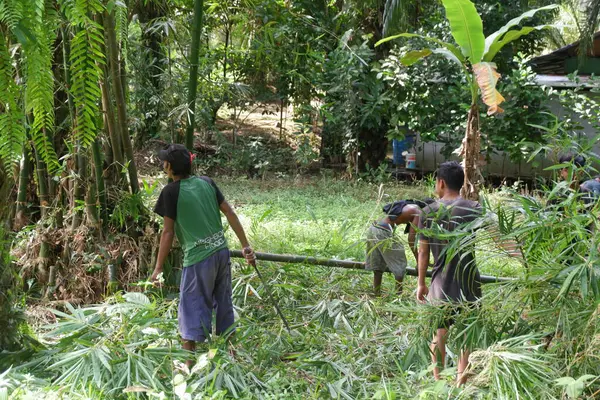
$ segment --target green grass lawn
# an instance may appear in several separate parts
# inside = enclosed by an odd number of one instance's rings
[[[227,199],[233,204],[249,234],[251,242],[257,251],[315,256],[364,261],[365,255],[364,235],[370,223],[383,217],[382,206],[387,203],[403,199],[421,199],[433,196],[433,188],[422,183],[412,185],[393,182],[383,185],[377,185],[360,182],[335,181],[328,179],[303,180],[298,182],[274,181],[233,180],[216,178],[217,182]],[[487,249],[479,249],[480,260],[479,267],[482,274],[498,276],[513,276],[520,272],[515,269],[516,264],[507,258],[489,260],[485,253]],[[397,234],[409,250],[403,228],[397,229]],[[416,262],[411,252],[407,251],[408,266],[415,267]],[[240,247],[237,239],[230,235],[230,244],[232,248]]]

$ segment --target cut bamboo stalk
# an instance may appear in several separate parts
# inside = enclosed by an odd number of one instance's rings
[[[312,257],[297,255],[287,255],[267,253],[255,252],[256,259],[266,261],[289,263],[295,263],[308,264],[347,269],[361,270],[365,270],[365,262],[346,260],[329,259],[318,257]],[[514,280],[514,278],[499,277],[480,275],[481,283],[488,283],[509,282]],[[231,257],[236,258],[244,258],[241,250],[230,250]],[[418,276],[417,270],[413,268],[406,268],[406,274],[410,276]],[[432,272],[429,269],[426,276],[431,277]]]

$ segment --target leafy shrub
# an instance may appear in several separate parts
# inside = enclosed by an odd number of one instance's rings
[[[183,360],[186,356],[185,352],[179,348],[174,303],[170,302],[157,303],[140,293],[126,293],[126,294],[108,299],[105,304],[76,309],[67,303],[67,312],[52,310],[60,319],[56,324],[48,327],[41,339],[53,345],[50,349],[39,352],[31,361],[18,367],[17,371],[24,369],[39,371],[41,377],[49,373],[56,376],[52,383],[68,388],[73,391],[84,391],[91,387],[97,392],[112,398],[118,398],[126,388],[138,387],[146,391],[160,392],[166,390],[166,383],[171,375],[174,360]]]

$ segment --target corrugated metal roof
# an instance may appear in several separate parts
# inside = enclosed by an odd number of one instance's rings
[[[578,56],[578,51],[580,40],[573,43],[548,54],[534,58],[528,62],[537,74],[549,75],[565,75],[565,61],[569,58]],[[593,44],[588,55],[592,57],[600,57],[600,32],[595,32],[593,40]]]

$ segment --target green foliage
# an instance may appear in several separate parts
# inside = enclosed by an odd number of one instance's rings
[[[480,62],[484,54],[485,40],[483,33],[483,25],[480,17],[473,3],[469,0],[442,0],[446,11],[446,16],[449,22],[452,34],[456,42],[460,48],[464,56],[469,59],[471,64],[475,64]]]
[[[473,3],[469,0],[444,0],[443,3],[454,40],[462,52],[462,56],[458,54],[457,49],[451,44],[432,37],[408,33],[400,34],[385,38],[376,43],[376,47],[390,40],[407,37],[417,37],[423,40],[443,46],[429,51],[411,52],[409,57],[404,57],[401,61],[408,65],[412,65],[419,59],[435,53],[439,53],[444,55],[461,66],[471,94],[471,106],[477,106],[477,95],[481,92],[483,101],[488,107],[488,114],[492,115],[503,112],[499,105],[505,100],[496,89],[497,80],[496,65],[490,62],[500,49],[505,45],[532,31],[523,30],[516,34],[508,30],[523,20],[532,16],[538,11],[546,8],[530,11],[512,20],[499,30],[486,38],[484,36],[482,21]],[[490,73],[485,80],[479,71],[483,65]],[[472,68],[472,73],[469,69],[469,64]],[[481,135],[478,130],[475,135]],[[486,61],[482,64],[482,59]]]
[[[345,157],[365,146],[364,140],[360,136],[360,131],[369,131],[372,136],[372,140],[381,141],[381,137],[375,132],[387,126],[386,115],[387,98],[383,92],[383,86],[375,76],[376,72],[367,64],[373,59],[374,53],[365,41],[360,44],[350,47],[351,51],[347,50],[345,43],[340,43],[339,47],[329,54],[324,70],[322,86],[325,91],[325,95],[322,100],[324,104],[320,110],[324,117],[323,133],[324,149],[322,156],[329,159]]]
[[[61,311],[59,321],[40,330],[40,336],[49,348],[36,354],[27,364],[16,366],[1,378],[0,388],[7,388],[16,398],[60,391],[58,381],[73,395],[96,399],[163,395],[169,398],[330,398],[390,398],[403,399],[448,397],[465,399],[520,398],[536,399],[559,398],[563,392],[589,396],[598,389],[596,377],[599,352],[596,300],[582,296],[580,278],[561,296],[570,271],[564,243],[579,234],[584,242],[577,245],[576,252],[585,251],[593,240],[582,228],[592,217],[582,214],[575,198],[547,208],[543,199],[528,197],[508,189],[490,194],[486,209],[493,216],[486,223],[497,221],[500,239],[516,238],[523,245],[524,261],[508,259],[506,252],[494,244],[492,229],[462,230],[460,236],[448,238],[458,247],[474,244],[481,273],[497,273],[501,271],[518,279],[513,282],[486,286],[480,308],[461,312],[450,330],[447,367],[440,382],[434,382],[430,372],[429,337],[448,309],[414,303],[414,278],[406,278],[404,294],[398,298],[393,295],[393,279],[384,276],[384,298],[370,298],[372,273],[299,265],[258,262],[294,330],[288,336],[273,309],[266,302],[266,289],[250,267],[233,262],[233,294],[237,324],[236,336],[228,346],[220,338],[199,348],[196,366],[191,372],[179,363],[187,357],[177,342],[175,303],[158,297],[153,301],[136,292],[108,299],[105,304]],[[364,258],[363,233],[370,221],[380,216],[381,203],[401,198],[413,198],[425,195],[426,187],[389,184],[378,190],[377,185],[318,179],[295,182],[234,180],[215,178],[227,198],[237,208],[257,250],[358,259]],[[470,379],[466,387],[458,389],[452,384],[458,351],[463,346],[473,347]],[[237,243],[228,229],[229,243]]]
[[[54,5],[41,0],[29,2],[17,1],[2,2],[0,8],[0,21],[6,23],[8,36],[3,35],[0,51],[0,84],[3,94],[0,133],[0,154],[6,166],[14,163],[26,139],[24,126],[29,126],[29,135],[36,153],[52,173],[58,172],[60,165],[54,148],[55,114],[54,47],[61,16]],[[104,11],[101,2],[95,0],[59,1],[60,10],[66,15],[70,24],[78,30],[72,41],[71,63],[72,81],[71,89],[76,109],[74,124],[75,138],[85,146],[92,143],[97,133],[96,123],[100,96],[99,79],[101,75],[99,66],[104,62],[102,28],[93,21],[94,14]],[[14,86],[15,74],[13,64],[20,68],[25,89],[22,103]],[[19,57],[15,51],[9,55],[7,45],[13,36],[21,45]],[[23,116],[27,115],[27,125]]]
[[[319,153],[318,149],[315,145],[312,140],[312,134],[308,133],[302,133],[296,134],[297,147],[294,152],[294,158],[296,163],[299,167],[301,171],[310,166],[310,164],[314,162],[319,160]],[[309,129],[304,128],[305,132]]]
[[[408,27],[415,24],[416,20],[418,20],[420,12],[425,11],[422,9],[431,5],[427,3],[436,3],[434,2],[424,2],[425,4],[402,0],[386,0],[383,18],[383,36],[389,36],[397,31],[407,30]]]
[[[53,47],[56,36],[57,19],[54,10],[42,0],[33,2],[33,6],[24,16],[31,33],[35,36],[35,40],[24,43],[25,64],[26,70],[25,112],[33,115],[30,132],[34,147],[39,156],[48,166],[49,172],[54,173],[60,168],[52,140],[55,125],[54,106],[54,79],[52,73]]]
[[[74,2],[67,1],[63,2],[63,11],[70,16],[75,33],[71,41],[70,63],[71,75],[71,92],[76,110],[74,125],[74,138],[85,148],[89,147],[96,138],[98,128],[96,124],[101,91],[98,83],[103,74],[100,66],[105,63],[105,55],[102,50],[104,46],[103,27],[92,19],[93,14],[103,12],[104,8],[99,0],[79,0]]]
[[[535,81],[535,74],[521,57],[514,60],[520,66],[509,74],[511,75],[504,76],[498,86],[498,90],[505,96],[504,113],[499,117],[491,117],[482,113],[480,117],[481,130],[485,140],[487,151],[506,151],[511,159],[515,161],[526,159],[528,154],[522,142],[545,143],[549,139],[543,135],[544,131],[533,126],[538,125],[544,125],[548,123],[549,111],[548,103],[549,95],[548,89],[538,85]],[[573,108],[567,106],[568,110]]]
[[[0,157],[6,170],[9,170],[13,163],[17,161],[22,154],[22,145],[25,140],[26,136],[24,125],[24,115],[21,108],[19,108],[19,101],[20,91],[13,78],[14,72],[5,36],[0,39]]]
[[[392,174],[388,170],[388,166],[386,163],[382,163],[378,168],[373,168],[369,165],[366,166],[366,171],[358,174],[360,178],[372,183],[381,184],[390,182],[392,179]]]
[[[23,2],[17,1],[10,1],[2,0],[0,3],[0,22],[7,24],[10,29],[19,29],[19,33],[22,34],[22,29],[18,26],[22,19],[23,18],[25,6]]]
[[[48,166],[51,172],[57,171],[59,167],[58,161],[51,139],[54,128],[54,82],[51,71],[53,54],[52,46],[54,41],[57,21],[55,9],[43,1],[24,3],[14,1],[0,6],[0,21],[6,21],[9,29],[22,45],[25,89],[24,94],[24,109],[18,100],[17,92],[14,88],[14,79],[13,62],[8,52],[7,43],[8,37],[3,37],[0,46],[0,84],[3,92],[2,107],[4,111],[0,116],[4,122],[0,126],[0,137],[2,141],[0,152],[6,166],[11,165],[16,159],[25,140],[24,114],[30,114],[32,118],[29,122],[30,134],[36,150],[40,157]]]
[[[147,216],[148,210],[144,207],[143,198],[143,193],[152,190],[145,185],[145,191],[133,194],[127,193],[122,194],[121,198],[117,202],[110,216],[110,223],[114,226],[120,229],[123,229],[129,226],[142,226],[143,219]]]
[[[126,3],[118,0],[114,2],[115,27],[117,42],[123,47],[127,46],[128,32],[129,23],[128,18],[128,8]]]
[[[600,1],[596,0],[591,0],[580,5],[580,9],[583,11],[581,20],[583,20],[579,27],[580,43],[580,52],[579,54],[580,60],[584,60],[588,54],[593,45],[594,36],[600,24]]]
[[[566,377],[560,378],[556,380],[556,385],[565,387],[565,391],[569,399],[574,399],[578,398],[583,395],[586,385],[590,380],[595,380],[599,378],[592,375],[583,375],[576,379],[570,377]]]
[[[495,394],[496,398],[521,398],[551,398],[554,391],[548,383],[552,378],[554,372],[551,366],[553,361],[551,357],[540,350],[541,344],[529,344],[537,342],[538,338],[531,335],[518,336],[503,340],[481,351],[475,351],[471,356],[471,361],[475,368],[482,368],[477,374],[478,385],[490,385],[491,392]]]
[[[24,340],[26,327],[25,318],[23,311],[23,305],[18,290],[19,277],[14,268],[10,254],[10,238],[3,225],[0,225],[0,323],[3,328],[4,334],[0,336],[0,352],[16,350],[25,346]],[[0,368],[6,368],[7,366],[0,363]]]
[[[381,78],[387,83],[387,96],[390,100],[391,124],[388,134],[392,138],[403,138],[406,127],[409,131],[418,132],[423,141],[436,141],[444,143],[443,154],[449,155],[462,141],[464,125],[464,113],[469,100],[464,80],[453,65],[442,57],[433,55],[428,58],[425,70],[417,65],[406,67],[400,61],[410,49],[406,46],[392,52],[382,64]],[[556,119],[550,112],[548,100],[552,99],[561,104],[565,112],[557,117],[564,123],[561,128],[572,137],[579,137],[585,122],[597,128],[598,110],[597,100],[577,90],[557,90],[540,86],[535,81],[535,74],[522,57],[516,57],[514,62],[518,67],[502,78],[497,87],[506,99],[504,113],[496,118],[480,113],[481,132],[484,138],[483,145],[487,152],[506,151],[513,161],[529,159],[531,145],[549,143],[550,137],[545,135],[546,129]],[[442,114],[438,110],[448,110]],[[449,78],[441,79],[442,75]]]
[[[538,11],[547,11],[556,9],[559,6],[553,5],[547,6],[527,11],[519,16],[512,19],[502,27],[490,35],[485,40],[485,51],[484,61],[492,61],[498,52],[505,46],[515,40],[536,30],[547,28],[550,25],[543,25],[535,27],[525,27],[519,30],[512,30],[512,28],[520,26],[524,20],[533,18]]]
[[[410,132],[419,132],[422,140],[429,141],[435,140],[446,143],[444,154],[450,154],[462,136],[462,129],[464,122],[464,112],[469,100],[464,81],[453,63],[448,63],[443,57],[434,55],[426,60],[428,66],[425,70],[417,66],[404,67],[400,60],[409,49],[403,48],[393,52],[382,62],[380,75],[387,85],[387,96],[390,100],[391,121],[389,134],[390,138],[404,138],[405,128]],[[440,78],[440,74],[451,75],[453,79],[445,80]],[[438,110],[447,110],[443,114]]]
[[[169,302],[157,304],[141,293],[126,293],[108,300],[104,305],[76,309],[67,303],[66,312],[53,310],[54,314],[61,318],[60,322],[52,326],[47,326],[42,339],[54,342],[52,348],[41,352],[23,367],[32,368],[59,374],[54,382],[75,392],[84,392],[91,387],[96,393],[118,399],[126,388],[140,387],[148,391],[160,392],[165,390],[165,383],[172,374],[173,361],[183,359],[186,353],[178,348],[175,320],[171,318],[174,312],[173,304]]]

